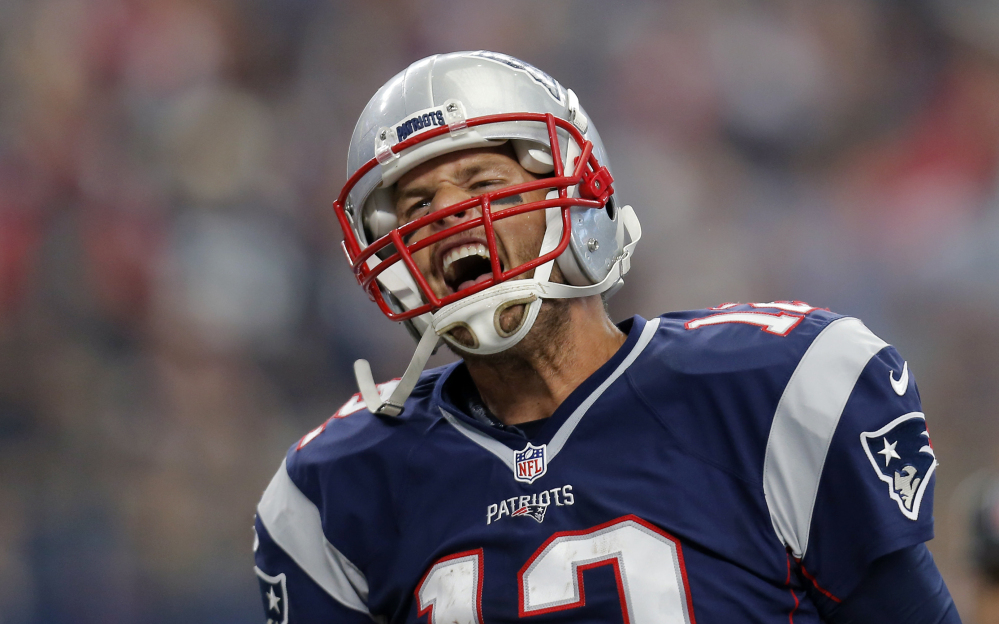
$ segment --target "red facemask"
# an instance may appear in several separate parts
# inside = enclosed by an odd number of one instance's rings
[[[360,167],[345,184],[333,207],[344,234],[343,248],[358,282],[387,317],[395,321],[405,321],[440,308],[520,275],[556,258],[565,251],[570,241],[571,228],[570,209],[574,206],[603,209],[613,192],[612,178],[607,168],[599,163],[592,153],[593,146],[572,123],[550,114],[530,113],[514,113],[478,117],[467,120],[467,127],[511,121],[540,122],[546,124],[554,169],[553,176],[507,187],[475,197],[435,211],[398,227],[363,248],[352,225],[352,220],[345,208],[347,198],[355,185],[372,169],[405,150],[454,130],[445,125],[399,142]],[[447,238],[478,227],[483,228],[490,255],[491,276],[443,297],[436,296],[414,261],[414,253]],[[496,221],[529,212],[559,207],[562,219],[562,233],[558,244],[553,250],[520,265],[504,271],[500,263],[494,226]],[[403,262],[422,294],[425,304],[398,313],[388,304],[376,278],[396,262]],[[476,210],[482,215],[459,223],[410,244],[405,242],[411,234],[435,222],[458,213]],[[491,204],[496,200],[540,189],[556,189],[559,196],[492,211]],[[573,170],[566,173],[561,157],[557,135],[557,128],[565,130],[581,149]],[[578,186],[578,197],[569,197],[569,189]],[[355,214],[353,219],[360,221],[361,215]]]

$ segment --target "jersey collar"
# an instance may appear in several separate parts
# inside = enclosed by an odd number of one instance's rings
[[[641,354],[652,338],[659,324],[659,318],[648,321],[637,315],[617,325],[627,336],[626,340],[614,355],[567,397],[533,439],[534,443],[548,445],[549,461],[559,452],[576,426],[588,410],[613,383],[622,375]],[[445,398],[444,385],[458,367],[463,364],[459,361],[447,367],[436,381],[431,408],[438,413],[435,423],[444,418],[468,438],[497,455],[505,454],[500,458],[506,460],[506,449],[518,449],[524,446],[525,438],[514,431],[505,430],[480,422],[465,414]]]

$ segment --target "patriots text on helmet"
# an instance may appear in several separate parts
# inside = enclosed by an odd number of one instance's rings
[[[446,125],[442,110],[431,110],[431,111],[419,114],[407,119],[396,126],[396,132],[399,141],[404,141],[416,132],[422,130]]]

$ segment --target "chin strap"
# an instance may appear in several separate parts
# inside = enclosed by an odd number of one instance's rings
[[[522,340],[530,330],[539,312],[541,303],[540,294],[533,280],[515,280],[496,285],[476,294],[444,307],[433,315],[432,325],[437,333],[454,346],[464,351],[478,355],[494,354],[510,348]],[[503,334],[499,325],[499,317],[506,308],[521,304],[525,305],[524,315],[518,328],[508,335]],[[457,327],[465,327],[471,334],[474,342],[471,346],[457,342],[448,332]]]
[[[369,363],[362,358],[354,362],[354,373],[363,399],[369,411],[378,415],[399,416],[420,375],[444,334],[457,325],[466,325],[477,335],[488,335],[496,331],[493,325],[498,307],[524,303],[527,307],[524,320],[518,330],[511,335],[501,339],[499,347],[469,348],[459,344],[458,348],[480,354],[496,353],[517,344],[531,329],[544,298],[575,298],[600,294],[619,287],[630,267],[630,260],[635,247],[641,236],[641,226],[631,206],[623,206],[619,215],[629,240],[605,278],[596,284],[585,286],[573,286],[548,281],[554,260],[538,267],[534,278],[504,282],[443,308],[433,315],[433,321],[424,332],[410,363],[400,381],[387,400],[383,401],[372,376]],[[541,249],[554,249],[559,233],[550,235],[556,240],[550,241],[547,233]]]
[[[432,355],[440,339],[431,324],[425,331],[412,358],[410,363],[400,381],[387,400],[382,401],[381,397],[373,378],[369,362],[363,359],[355,360],[354,367],[355,377],[363,399],[368,410],[376,414],[391,416],[398,416],[402,411],[405,401],[409,397],[428,361]]]

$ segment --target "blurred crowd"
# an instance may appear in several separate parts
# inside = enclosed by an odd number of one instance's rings
[[[987,0],[578,1],[232,0],[0,0],[0,623],[253,622],[262,617],[252,567],[252,518],[256,502],[290,443],[334,412],[355,391],[351,363],[367,357],[381,380],[401,374],[414,343],[369,303],[346,267],[330,205],[344,181],[348,140],[361,108],[380,85],[411,62],[431,53],[480,48],[505,52],[536,64],[576,92],[606,141],[621,198],[635,206],[645,229],[628,284],[610,303],[614,318],[739,301],[802,300],[861,318],[913,363],[940,463],[936,493],[937,539],[930,545],[967,622],[975,623],[966,511],[957,486],[968,474],[999,463],[999,192],[999,6]]]

